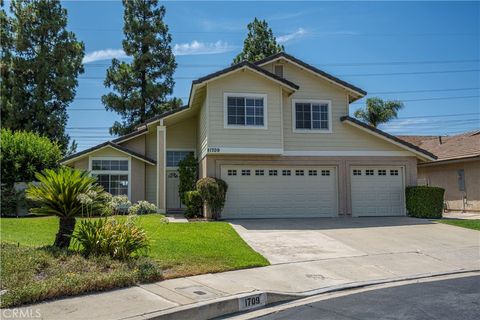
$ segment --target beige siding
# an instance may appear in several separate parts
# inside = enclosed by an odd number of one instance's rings
[[[208,86],[208,146],[238,148],[282,148],[281,131],[280,94],[279,85],[262,77],[257,75],[250,71],[244,71],[235,73],[212,82]],[[224,129],[224,93],[246,93],[267,94],[267,123],[268,129]]]
[[[72,167],[76,169],[83,170],[88,170],[89,168],[88,156],[85,157],[80,159],[74,162],[71,166]]]
[[[284,63],[284,77],[300,86],[299,90],[289,97],[285,92],[283,98],[284,144],[284,151],[401,151],[402,149],[390,143],[342,123],[339,118],[348,114],[348,104],[347,91],[339,86],[336,85],[290,63]],[[332,133],[303,133],[293,132],[292,113],[292,99],[303,99],[326,100],[331,101],[332,129]],[[272,70],[272,63],[263,67],[270,71]]]
[[[192,117],[178,123],[168,126],[166,132],[166,149],[191,149],[195,150],[197,145],[197,140],[196,136],[197,126],[198,122],[196,117]]]
[[[128,149],[143,155],[145,155],[146,143],[146,134],[133,138],[119,144],[122,146]]]
[[[445,199],[450,210],[480,210],[480,161],[472,161],[470,162],[464,162],[448,164],[440,164],[429,166],[420,166],[418,169],[418,179],[426,179],[428,184],[428,185],[441,187],[445,189]],[[464,169],[465,175],[465,185],[466,189],[465,193],[459,190],[458,181],[458,175],[457,171],[460,169]],[[465,205],[463,199],[465,195]]]
[[[131,198],[130,196],[132,202],[136,202],[140,200],[145,200],[145,166],[151,167],[155,167],[154,166],[147,164],[140,160],[136,159],[132,157],[131,160],[131,178],[130,176],[131,188],[130,186]]]

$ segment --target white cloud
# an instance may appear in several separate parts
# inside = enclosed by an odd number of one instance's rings
[[[122,49],[105,49],[103,50],[93,51],[93,52],[86,54],[84,58],[83,59],[83,63],[88,63],[103,60],[109,60],[115,58],[119,59],[120,58],[124,58],[128,56],[125,53]]]
[[[428,119],[424,118],[420,118],[418,119],[395,119],[387,123],[379,125],[379,129],[395,134],[401,134],[399,133],[407,134],[417,130],[419,128],[416,126],[428,123]]]
[[[187,55],[194,55],[213,54],[217,54],[222,53],[229,52],[235,49],[235,47],[227,43],[220,40],[216,42],[212,43],[200,42],[195,40],[190,43],[183,43],[174,45],[173,50],[174,54],[178,56]]]
[[[295,39],[303,37],[307,32],[305,29],[301,28],[298,29],[298,30],[292,33],[277,37],[277,42],[281,43],[285,43]]]

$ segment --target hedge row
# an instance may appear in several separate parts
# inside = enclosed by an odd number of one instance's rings
[[[410,186],[406,188],[406,206],[409,216],[420,218],[441,218],[443,210],[444,204],[444,194],[445,190],[443,188],[426,186]]]

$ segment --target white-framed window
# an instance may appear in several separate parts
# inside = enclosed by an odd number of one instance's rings
[[[131,164],[131,158],[115,157],[90,157],[89,167],[92,175],[96,177],[99,184],[103,187],[106,192],[108,192],[114,196],[119,195],[127,195],[130,199],[131,176],[130,172]]]
[[[248,169],[244,169],[241,171],[241,175],[244,176],[249,176],[251,175],[251,171]]]
[[[258,169],[256,170],[255,171],[255,175],[258,176],[264,176],[264,170],[262,169]]]
[[[366,176],[373,176],[374,174],[374,170],[372,169],[366,169],[365,172]]]
[[[353,171],[353,175],[356,176],[361,176],[362,174],[362,170],[354,169]]]
[[[269,176],[278,176],[278,171],[273,169],[269,170]]]
[[[386,170],[382,169],[380,170],[378,170],[378,176],[386,176]]]
[[[399,174],[398,170],[397,169],[394,169],[390,170],[390,175],[393,176],[398,176]]]
[[[309,176],[317,176],[317,170],[309,170],[308,173]]]
[[[331,102],[330,100],[306,100],[292,99],[292,127],[294,132],[305,133],[332,133],[332,128]]]
[[[237,174],[237,170],[233,170],[229,169],[228,172],[228,176],[236,176]]]
[[[295,170],[296,177],[297,176],[304,176],[304,170]]]
[[[285,169],[286,170],[282,170],[282,175],[285,176],[291,176],[291,170]]]
[[[175,168],[178,167],[178,163],[189,155],[192,154],[193,156],[195,152],[191,150],[166,150],[166,166],[171,168]]]
[[[234,128],[267,129],[267,94],[236,93],[224,93],[224,128]]]
[[[324,176],[330,176],[330,170],[321,170],[321,175]]]

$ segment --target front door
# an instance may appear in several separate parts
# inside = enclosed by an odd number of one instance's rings
[[[179,209],[181,208],[181,204],[179,194],[179,175],[177,171],[175,170],[168,170],[167,173],[167,184],[166,188],[167,200],[167,209]]]

